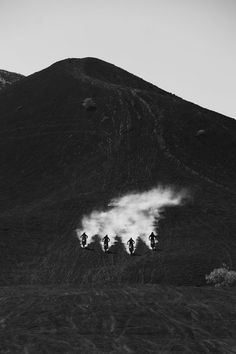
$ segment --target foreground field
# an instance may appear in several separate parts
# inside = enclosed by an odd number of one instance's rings
[[[4,287],[0,289],[0,353],[22,353],[27,354],[50,353],[139,353],[236,353],[236,294],[234,290],[226,290],[198,287],[172,287],[153,285],[141,285],[129,287],[78,288],[60,287]]]

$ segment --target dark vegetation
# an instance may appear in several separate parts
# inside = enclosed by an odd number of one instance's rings
[[[235,353],[235,296],[233,291],[195,287],[205,284],[205,275],[224,262],[232,270],[235,266],[235,242],[236,220],[235,199],[236,164],[236,125],[234,120],[187,102],[148,83],[112,65],[93,58],[64,60],[17,82],[0,92],[0,191],[0,256],[1,313],[1,353],[79,353],[101,353],[105,352],[122,353],[170,353]],[[135,256],[129,257],[119,239],[106,256],[96,238],[86,251],[81,248],[75,233],[82,216],[96,209],[106,208],[110,199],[131,191],[144,191],[159,185],[173,185],[175,189],[188,188],[192,197],[184,206],[164,209],[159,226],[160,234],[159,251],[152,253],[140,240]],[[191,287],[173,288],[168,286],[190,285]]]
[[[7,71],[3,70],[0,70],[0,90],[23,78],[24,77],[23,75],[12,72]]]

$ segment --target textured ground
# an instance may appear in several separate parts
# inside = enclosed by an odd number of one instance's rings
[[[61,61],[42,71],[21,80],[0,92],[0,163],[1,167],[0,186],[0,286],[10,286],[0,288],[0,353],[26,354],[49,353],[55,354],[86,353],[236,353],[236,297],[235,292],[195,286],[205,284],[204,276],[224,262],[233,269],[236,263],[235,244],[236,121],[187,102],[152,85],[110,64],[91,58]],[[105,211],[111,199],[133,191],[144,192],[159,185],[190,189],[192,198],[184,207],[164,209],[159,225],[160,251],[153,254],[141,244],[135,257],[128,256],[119,241],[108,255],[104,255],[97,241],[90,245],[90,251],[81,250],[74,231],[80,224],[81,217],[96,209]],[[83,104],[93,99],[95,106],[90,107]]]
[[[138,283],[137,276],[140,269],[149,275],[161,269],[162,273],[152,277],[151,282],[159,282],[161,277],[173,285],[200,285],[205,274],[224,263],[234,270],[236,262],[235,243],[236,224],[235,195],[236,167],[235,163],[236,149],[236,124],[233,120],[185,101],[150,84],[113,65],[94,58],[63,60],[46,69],[22,79],[0,92],[0,189],[1,193],[0,204],[0,285],[39,284],[77,283],[78,269],[100,272],[99,268],[104,267],[103,258],[97,251],[85,256],[77,247],[78,241],[74,238],[75,229],[79,227],[82,216],[89,214],[94,210],[106,210],[111,200],[131,192],[143,192],[160,185],[189,190],[192,198],[185,206],[167,209],[159,223],[160,246],[164,251],[156,263],[151,262],[148,253],[140,252],[143,257],[135,257],[135,263],[143,263],[122,272],[122,277]],[[119,251],[109,264],[123,269],[123,254]],[[84,104],[92,99],[96,106],[90,107]]]
[[[234,290],[224,290],[211,288],[189,287],[168,287],[152,285],[141,285],[129,287],[78,288],[60,287],[7,287],[0,289],[0,353],[22,353],[26,354],[49,353],[148,353],[236,353],[236,295]]]

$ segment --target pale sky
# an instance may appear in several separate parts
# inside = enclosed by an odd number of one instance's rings
[[[90,56],[102,59],[123,68],[132,73],[156,85],[185,99],[236,119],[236,0],[0,0],[0,69],[17,72],[27,75],[44,68],[59,60],[70,57],[82,58]]]

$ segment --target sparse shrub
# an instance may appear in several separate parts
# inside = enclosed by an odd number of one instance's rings
[[[210,274],[205,276],[206,281],[208,284],[212,284],[216,287],[231,287],[236,286],[236,271],[230,270],[227,268],[225,264],[223,264],[221,268],[217,268],[213,270]]]
[[[198,136],[202,136],[206,135],[206,131],[207,130],[201,129],[197,131],[196,134],[197,138]]]
[[[84,108],[88,111],[92,111],[96,110],[97,106],[96,108],[96,104],[92,98],[85,98],[82,104]]]

